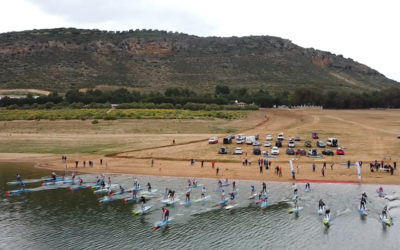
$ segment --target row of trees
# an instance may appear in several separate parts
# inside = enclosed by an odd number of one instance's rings
[[[338,91],[333,90],[327,91],[323,91],[319,89],[310,87],[303,87],[297,88],[293,91],[284,91],[276,93],[270,93],[264,90],[250,92],[247,88],[241,88],[231,89],[227,86],[222,86],[218,85],[215,89],[214,93],[197,93],[191,90],[185,88],[173,87],[167,89],[163,92],[156,92],[144,93],[136,91],[129,91],[123,88],[112,91],[91,90],[84,93],[77,90],[70,90],[63,97],[54,92],[47,96],[41,96],[35,99],[31,94],[24,98],[13,98],[5,97],[0,100],[0,107],[14,106],[21,107],[37,107],[41,105],[64,107],[79,103],[85,105],[97,106],[95,104],[131,104],[126,106],[146,106],[145,103],[178,108],[198,104],[195,109],[200,109],[206,105],[216,104],[222,106],[232,105],[236,100],[251,104],[255,104],[261,107],[271,107],[274,105],[317,105],[326,108],[349,109],[376,108],[400,108],[400,88],[392,88],[379,91],[368,91],[360,92]],[[97,105],[102,107],[105,105]]]

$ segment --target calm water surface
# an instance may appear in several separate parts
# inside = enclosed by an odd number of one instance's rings
[[[27,164],[0,164],[0,249],[93,249],[97,248],[118,249],[290,249],[400,249],[400,223],[400,201],[399,186],[383,186],[391,201],[379,198],[376,193],[377,185],[321,184],[311,184],[312,192],[304,193],[303,184],[299,183],[300,197],[300,205],[305,209],[297,216],[287,212],[293,205],[291,200],[293,193],[290,183],[267,183],[270,196],[268,209],[263,211],[247,199],[252,184],[261,190],[261,181],[237,181],[239,192],[236,200],[240,205],[232,211],[225,210],[216,205],[220,197],[219,193],[213,191],[216,186],[215,180],[207,179],[199,179],[199,183],[205,184],[211,199],[203,204],[195,204],[189,207],[178,206],[171,207],[170,212],[175,219],[169,226],[155,231],[153,227],[155,223],[161,220],[161,204],[156,200],[162,195],[158,194],[147,203],[153,205],[152,212],[144,216],[134,216],[131,210],[140,208],[140,204],[124,204],[122,199],[99,206],[98,199],[102,197],[87,189],[69,191],[70,185],[37,188],[34,192],[7,197],[5,191],[19,188],[6,183],[15,179],[15,172],[20,172],[25,180],[49,176],[51,171],[36,169]],[[136,176],[143,187],[147,182],[151,182],[153,189],[163,190],[168,187],[176,190],[178,198],[183,199],[187,179],[177,178]],[[322,197],[333,213],[330,228],[323,226],[322,219],[317,213],[318,201]],[[394,225],[389,228],[382,225],[379,219],[379,214],[385,204],[388,204],[390,214],[394,219]],[[367,208],[369,215],[364,219],[360,217],[357,208],[362,191],[368,194]],[[132,187],[133,179],[132,175],[112,175],[112,181],[128,188]],[[85,181],[92,182],[97,175],[81,175]],[[199,199],[200,189],[193,189],[191,199]],[[26,184],[30,188],[40,187],[40,183]],[[232,187],[226,187],[227,194]]]

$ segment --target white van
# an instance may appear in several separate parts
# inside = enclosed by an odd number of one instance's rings
[[[279,133],[277,137],[277,140],[284,140],[284,134],[283,133]]]
[[[246,144],[251,145],[256,141],[255,136],[247,136],[246,139]]]
[[[338,139],[336,138],[328,138],[327,141],[327,145],[331,147],[336,147],[340,144],[338,144]]]

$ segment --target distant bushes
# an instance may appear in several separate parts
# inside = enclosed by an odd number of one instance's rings
[[[211,111],[216,110],[255,110],[261,107],[272,107],[276,105],[298,106],[299,105],[312,105],[321,106],[325,108],[350,109],[377,108],[400,108],[400,88],[392,88],[379,91],[366,91],[360,92],[338,91],[334,90],[324,91],[318,88],[310,87],[300,87],[293,90],[287,90],[276,93],[270,93],[265,90],[252,90],[252,93],[246,88],[229,89],[229,87],[217,85],[214,93],[197,93],[185,88],[175,87],[167,88],[164,93],[156,92],[144,93],[122,89],[111,91],[90,90],[84,93],[77,90],[70,90],[64,96],[60,96],[56,93],[52,93],[47,96],[42,96],[35,98],[30,94],[25,98],[13,98],[5,97],[0,100],[0,107],[7,107],[7,109],[62,109],[66,108],[77,109],[103,109],[110,108],[112,104],[119,104],[112,107],[118,109],[179,109],[196,111],[201,110]],[[242,106],[235,104],[236,101],[247,103]]]
[[[216,118],[225,119],[234,119],[244,117],[248,114],[244,111],[234,111],[230,110],[218,111],[197,111],[173,109],[122,109],[118,110],[102,109],[71,109],[27,110],[4,109],[0,111],[0,121],[21,120],[39,120],[43,119],[52,120],[81,120],[94,119],[91,124],[97,124],[99,119],[107,120],[128,119],[212,119]]]

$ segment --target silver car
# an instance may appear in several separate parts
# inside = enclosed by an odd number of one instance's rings
[[[235,155],[242,155],[243,153],[243,151],[241,147],[237,147],[234,152]]]
[[[264,147],[271,147],[271,142],[270,141],[266,141],[264,144]]]

